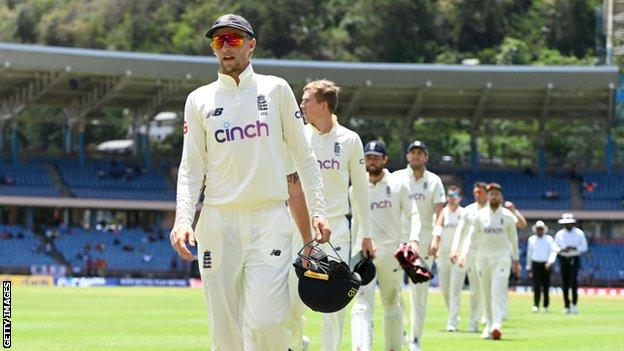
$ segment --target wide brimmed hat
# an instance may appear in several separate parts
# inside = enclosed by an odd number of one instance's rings
[[[571,213],[564,213],[563,215],[562,213],[562,218],[558,220],[558,223],[561,224],[571,224],[576,223],[576,219],[575,219],[573,214]]]
[[[547,233],[548,231],[548,227],[543,221],[539,220],[535,222],[536,223],[532,226],[532,230],[535,234],[537,228],[542,228],[544,229],[544,233]]]

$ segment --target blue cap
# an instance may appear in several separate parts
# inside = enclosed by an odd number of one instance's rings
[[[421,141],[417,140],[408,145],[407,152],[409,152],[413,149],[415,148],[419,148],[423,150],[427,155],[428,153],[428,149],[425,143]]]
[[[384,143],[380,141],[375,140],[367,143],[364,148],[364,155],[375,155],[384,156],[387,154],[386,149]]]

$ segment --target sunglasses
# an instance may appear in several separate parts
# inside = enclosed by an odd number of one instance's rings
[[[211,40],[211,44],[213,48],[217,49],[221,49],[226,41],[230,47],[239,47],[243,45],[244,39],[248,37],[235,33],[228,33],[230,34],[215,35]]]

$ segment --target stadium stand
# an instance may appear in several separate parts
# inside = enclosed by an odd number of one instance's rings
[[[175,197],[174,191],[167,181],[163,173],[157,168],[146,169],[135,164],[122,161],[89,159],[82,165],[70,158],[32,158],[32,160],[41,164],[51,164],[58,169],[63,181],[68,187],[72,194],[79,198],[116,199],[133,200],[174,201]]]
[[[570,200],[571,194],[569,180],[566,178],[553,176],[540,179],[535,175],[529,172],[504,170],[500,171],[481,171],[475,174],[469,171],[460,174],[464,180],[464,189],[471,189],[475,181],[496,182],[502,185],[506,199],[514,202],[518,208],[527,209],[536,209],[569,210],[571,205]],[[464,196],[462,205],[465,206],[469,204],[473,201],[472,196]]]
[[[58,190],[54,185],[50,176],[46,171],[43,165],[39,164],[20,164],[8,163],[0,160],[0,195],[27,196],[59,196],[60,194]]]
[[[129,272],[162,272],[171,270],[171,259],[174,254],[166,235],[170,230],[163,230],[159,232],[146,231],[140,228],[124,229],[119,231],[110,229],[96,230],[89,230],[78,227],[73,227],[68,230],[63,231],[55,241],[55,245],[63,254],[66,260],[73,266],[78,266],[82,268],[84,273],[89,274],[89,258],[94,266],[98,258],[106,261],[106,271]]]
[[[624,173],[614,173],[610,175],[603,172],[587,172],[582,174],[583,184],[583,188],[582,195],[584,199],[585,209],[590,210],[624,210]]]
[[[56,264],[57,262],[47,254],[45,244],[36,237],[32,232],[25,229],[20,226],[14,225],[0,225],[0,267],[12,269],[13,268],[27,268],[35,264]]]

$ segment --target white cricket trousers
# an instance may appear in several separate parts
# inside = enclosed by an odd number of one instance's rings
[[[479,277],[476,265],[476,259],[477,253],[470,252],[467,259],[466,270],[469,282],[470,292],[470,327],[478,330],[480,320],[483,315],[484,317],[484,308],[482,300],[482,295],[479,282]]]
[[[295,351],[301,351],[303,347],[303,330],[306,320],[304,315],[307,308],[301,299],[298,292],[298,278],[293,267],[290,267],[288,277],[288,287],[290,299],[290,311],[287,323],[287,327],[290,331],[292,339],[289,349]],[[293,224],[292,253],[293,262],[297,258],[297,254],[302,248],[304,244],[299,233],[299,232],[294,223]]]
[[[439,258],[437,260],[439,269],[438,271],[442,293],[448,310],[448,318],[447,325],[457,328],[459,319],[459,315],[461,300],[461,291],[462,291],[466,274],[466,270],[451,262],[449,256],[449,252],[440,252]]]
[[[399,244],[394,247],[378,247],[377,255],[373,261],[376,268],[376,279],[360,288],[351,311],[351,329],[352,351],[372,351],[373,323],[376,283],[378,281],[383,309],[384,350],[401,350],[403,342],[403,311],[400,303],[403,284],[403,270],[393,255]]]
[[[289,311],[289,300],[287,278],[291,263],[292,229],[291,222],[285,206],[281,206],[257,210],[226,210],[204,206],[195,231],[198,247],[198,261],[202,279],[209,322],[213,338],[213,350],[224,351],[264,351],[287,350],[290,340],[290,334],[284,325]]]
[[[489,333],[495,328],[500,329],[502,326],[503,315],[505,310],[505,296],[507,293],[511,262],[511,258],[507,255],[485,256],[482,255],[476,259],[476,264],[479,277],[479,283],[485,308],[485,315],[487,320],[486,329]]]
[[[416,284],[409,282],[411,293],[411,311],[410,315],[412,330],[412,343],[416,342],[419,343],[421,338],[426,314],[428,291],[430,281],[422,283]],[[419,248],[421,255],[421,257],[425,262],[431,270],[434,259],[434,256],[428,256],[428,250],[431,240],[431,234],[429,234],[429,239],[420,242]],[[423,233],[421,231],[421,238],[423,237]]]
[[[346,307],[341,310],[333,313],[324,313],[321,330],[321,351],[338,351],[340,347],[346,311]],[[332,234],[330,240],[331,243],[341,258],[348,263],[350,258],[351,238],[348,220],[343,216],[338,217],[332,217],[328,219],[329,224],[332,229]],[[337,255],[328,244],[322,244],[321,247],[327,255],[334,256]]]

